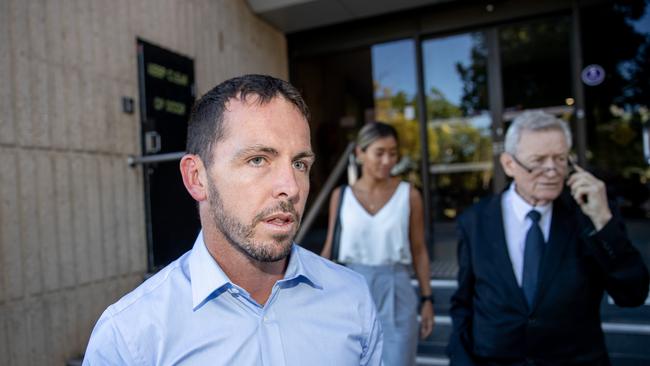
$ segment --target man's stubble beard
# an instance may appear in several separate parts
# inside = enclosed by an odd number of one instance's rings
[[[222,199],[212,180],[208,178],[209,201],[210,207],[210,214],[216,227],[222,234],[228,243],[237,250],[251,259],[260,262],[276,262],[286,258],[291,251],[292,243],[300,223],[300,216],[296,211],[293,204],[288,201],[281,201],[277,206],[265,209],[254,217],[250,225],[246,225],[237,219],[229,215],[224,208]],[[255,241],[253,237],[255,226],[268,216],[279,212],[292,214],[296,224],[292,233],[288,234],[278,234],[271,236],[272,240],[268,242]],[[273,250],[279,247],[279,251]]]

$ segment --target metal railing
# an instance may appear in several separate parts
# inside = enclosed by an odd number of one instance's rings
[[[344,152],[338,160],[332,172],[325,182],[321,190],[307,212],[302,222],[300,230],[295,239],[295,242],[301,243],[307,233],[313,224],[322,206],[326,201],[341,175],[346,169],[349,155],[353,152],[355,143],[350,142],[347,146]]]
[[[148,164],[166,162],[180,160],[187,152],[181,151],[182,152],[177,152],[160,154],[139,156],[129,156],[127,159],[127,163],[131,168],[139,164],[143,165]]]

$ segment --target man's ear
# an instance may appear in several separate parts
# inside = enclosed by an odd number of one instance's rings
[[[513,166],[515,163],[511,155],[507,153],[504,152],[500,154],[500,162],[502,167],[504,171],[507,176],[512,178],[514,175]]]
[[[189,194],[198,202],[203,201],[207,199],[207,192],[208,188],[207,183],[207,172],[202,161],[198,155],[187,154],[180,160],[180,169],[184,185]]]

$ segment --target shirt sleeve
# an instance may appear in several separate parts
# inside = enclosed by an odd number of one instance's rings
[[[360,363],[361,366],[376,366],[383,365],[382,359],[383,339],[383,333],[377,313],[375,305],[369,290],[366,285],[366,304],[368,309],[365,313],[367,317],[365,322],[367,331],[367,336],[365,339],[365,343],[363,346],[363,352],[361,356]]]
[[[136,364],[129,353],[127,345],[115,324],[115,320],[108,308],[102,315],[93,329],[83,360],[82,366],[136,365]]]

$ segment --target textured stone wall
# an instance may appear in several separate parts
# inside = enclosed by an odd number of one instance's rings
[[[142,170],[127,167],[126,159],[129,154],[140,155],[139,111],[131,115],[121,113],[120,96],[132,96],[138,106],[137,59],[135,41],[138,37],[193,58],[198,92],[202,94],[222,80],[239,74],[253,72],[272,74],[287,79],[288,70],[284,35],[256,17],[242,0],[0,0],[0,365],[63,365],[67,359],[83,352],[93,325],[105,307],[138,284],[146,270],[146,254]]]

